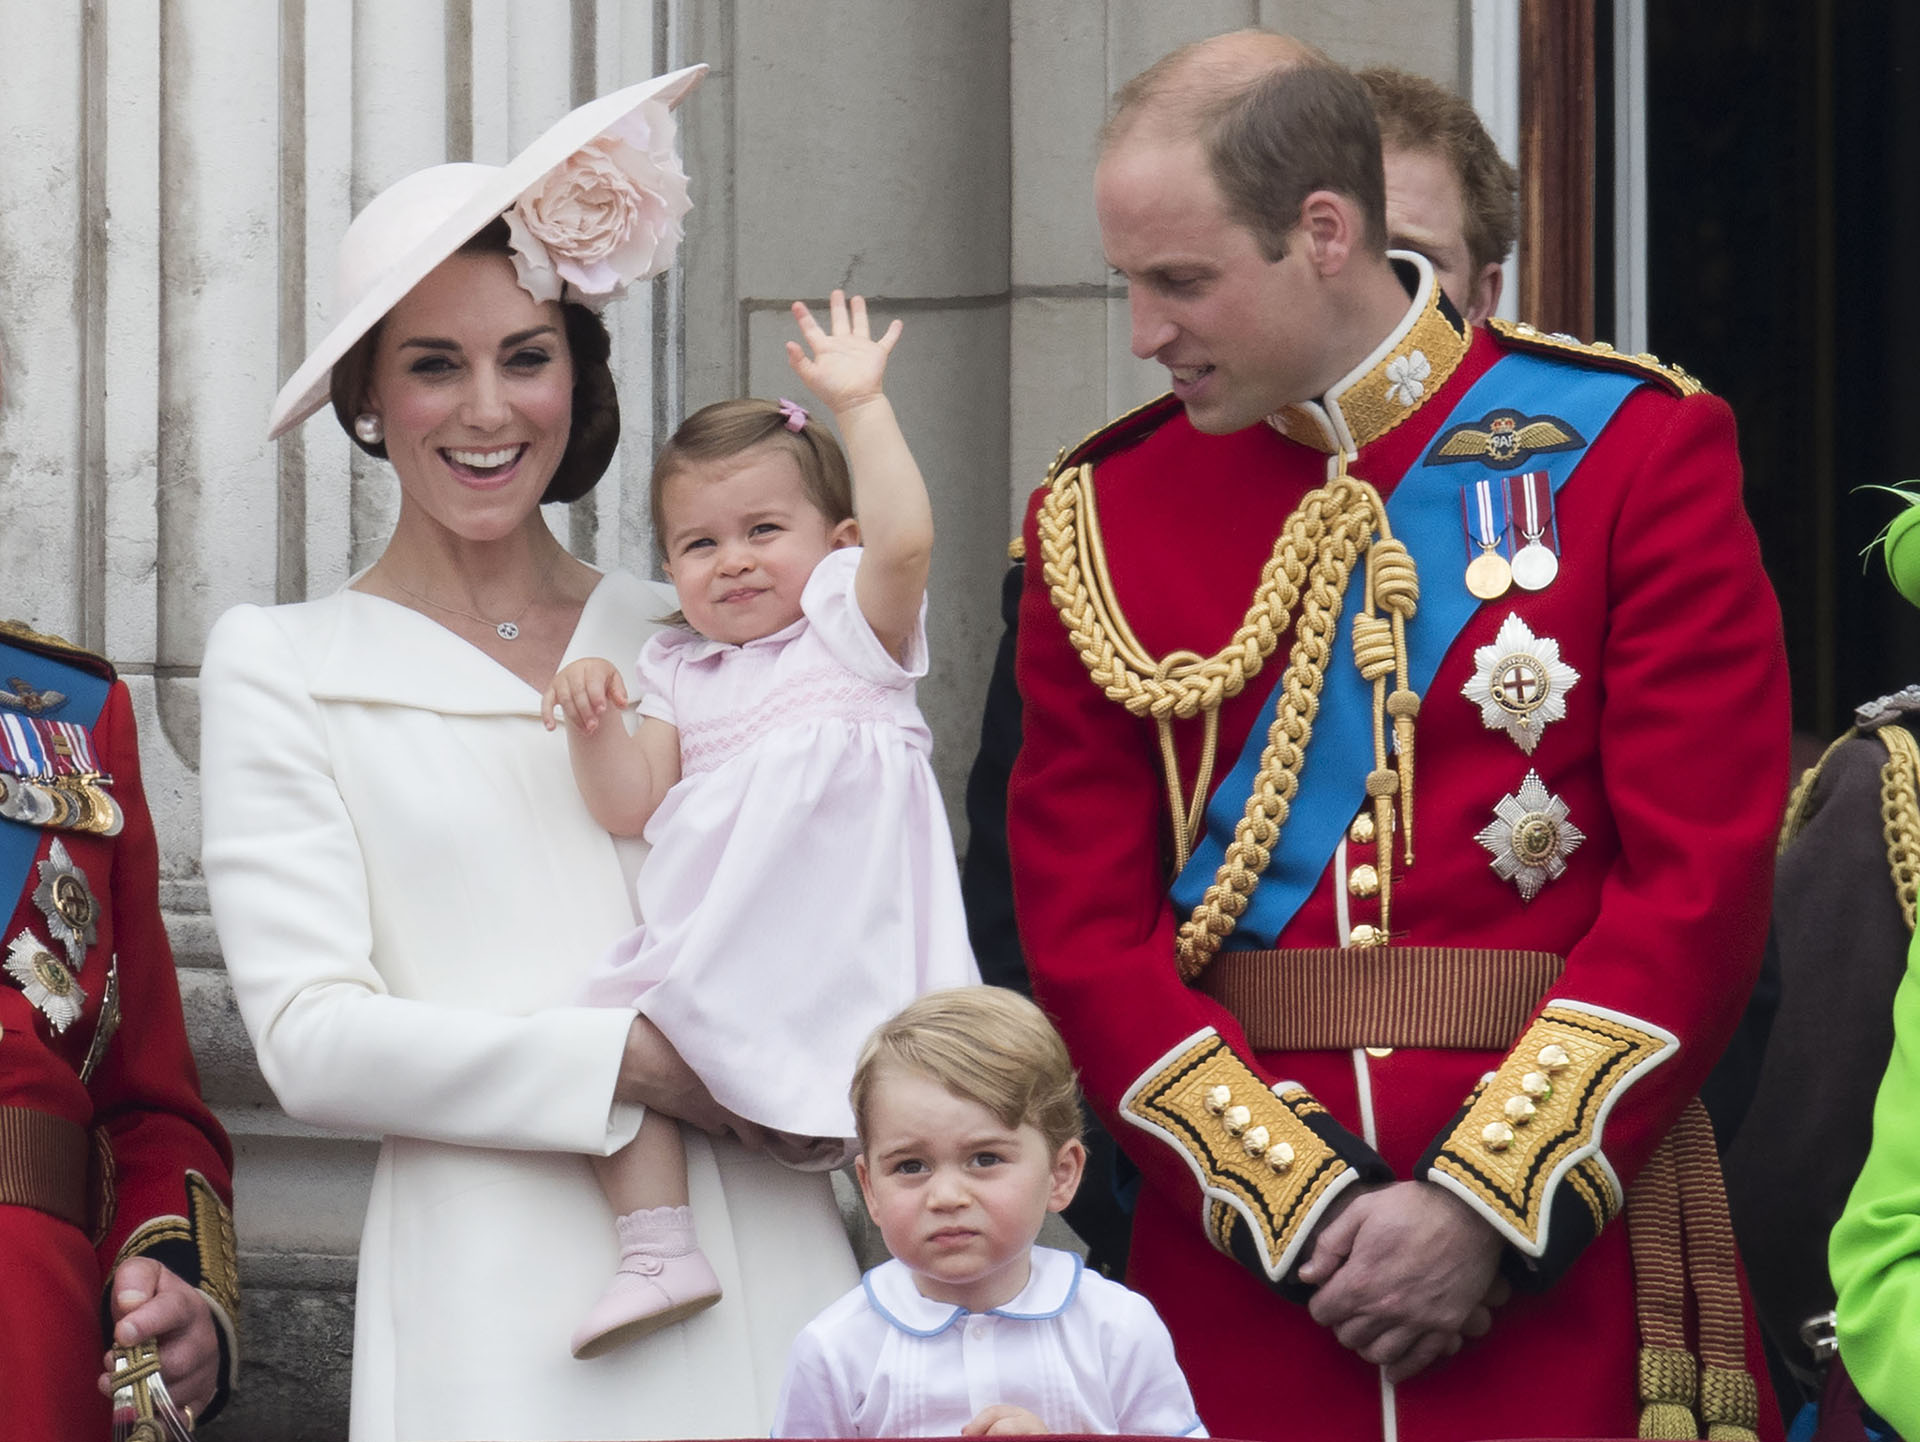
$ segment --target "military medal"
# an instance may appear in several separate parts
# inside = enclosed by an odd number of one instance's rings
[[[1497,599],[1509,589],[1513,578],[1508,562],[1499,552],[1505,529],[1504,516],[1496,524],[1493,502],[1493,480],[1485,478],[1462,489],[1462,501],[1469,543],[1480,547],[1480,554],[1472,556],[1466,569],[1465,582],[1470,594],[1481,600]]]
[[[1547,473],[1535,471],[1507,477],[1506,482],[1510,515],[1515,516],[1523,543],[1514,554],[1511,566],[1514,583],[1529,591],[1541,591],[1553,582],[1558,572],[1557,544],[1553,516],[1553,497]]]
[[[0,783],[0,815],[29,825],[109,836],[118,834],[123,824],[122,812],[104,788],[112,781],[99,770],[87,728],[71,723],[0,713],[0,769],[7,779]]]
[[[1501,879],[1514,881],[1523,902],[1531,902],[1547,881],[1560,877],[1566,871],[1566,858],[1586,840],[1584,834],[1568,820],[1569,810],[1564,801],[1548,792],[1537,772],[1530,771],[1516,793],[1504,796],[1495,808],[1495,820],[1477,834],[1476,840],[1492,854],[1491,867]]]
[[[1460,693],[1480,707],[1483,723],[1489,729],[1504,729],[1526,754],[1534,752],[1545,726],[1566,716],[1566,695],[1580,678],[1578,672],[1561,660],[1557,640],[1535,636],[1517,614],[1509,613],[1492,644],[1475,648],[1475,671]]]
[[[51,1028],[56,1034],[64,1032],[80,1015],[86,999],[85,992],[66,966],[28,930],[23,930],[9,945],[4,969],[19,987],[28,1001],[45,1015]]]
[[[65,950],[72,968],[77,971],[82,968],[86,952],[96,939],[97,904],[83,872],[76,868],[60,840],[51,841],[47,858],[38,863],[39,883],[33,894],[35,904],[46,918],[50,934]]]

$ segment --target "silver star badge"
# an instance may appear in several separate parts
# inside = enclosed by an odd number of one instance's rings
[[[1475,649],[1475,673],[1462,688],[1462,695],[1480,706],[1483,724],[1489,729],[1504,729],[1526,754],[1532,754],[1546,725],[1566,716],[1566,695],[1579,680],[1579,673],[1561,660],[1557,640],[1535,636],[1517,614],[1510,613],[1500,628],[1493,643]]]
[[[10,943],[4,969],[18,985],[28,1001],[43,1013],[55,1034],[63,1032],[80,1016],[86,999],[85,992],[65,965],[29,931],[24,930]]]
[[[38,863],[39,882],[33,894],[35,904],[46,919],[53,939],[62,945],[72,967],[78,970],[82,966],[86,952],[96,940],[96,922],[98,907],[85,875],[75,866],[61,841],[55,838],[50,845],[47,858]]]
[[[1492,868],[1502,880],[1513,880],[1524,902],[1531,902],[1547,881],[1558,878],[1566,871],[1566,859],[1587,838],[1568,819],[1569,809],[1562,800],[1548,792],[1537,772],[1530,771],[1516,793],[1502,798],[1495,808],[1495,820],[1477,834],[1476,840],[1493,855]]]

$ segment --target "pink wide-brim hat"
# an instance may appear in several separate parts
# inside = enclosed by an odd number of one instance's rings
[[[397,181],[370,202],[353,221],[341,243],[337,269],[337,322],[282,388],[269,415],[269,439],[276,438],[317,412],[329,398],[331,370],[341,357],[426,276],[557,167],[651,100],[673,108],[696,86],[709,67],[700,63],[633,85],[580,106],[558,121],[505,166],[458,163],[430,167]]]

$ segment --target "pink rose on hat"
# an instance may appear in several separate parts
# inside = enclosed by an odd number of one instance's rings
[[[681,221],[690,208],[687,177],[675,151],[675,118],[666,104],[650,100],[547,172],[506,213],[519,283],[538,300],[575,299],[596,309],[623,294],[629,285],[655,276],[670,266],[682,235]]]

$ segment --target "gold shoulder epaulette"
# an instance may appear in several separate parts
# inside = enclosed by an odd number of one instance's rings
[[[115,674],[111,663],[103,656],[58,636],[39,632],[19,621],[0,620],[0,641],[6,641],[110,678]]]
[[[1181,405],[1170,391],[1107,422],[1086,436],[1077,445],[1059,451],[1047,477],[1048,484],[1064,469],[1099,459],[1134,442],[1163,423]]]
[[[1007,550],[1009,563],[1023,563],[1026,558],[1026,548],[1024,536],[1017,535],[1010,541]]]
[[[1664,363],[1650,353],[1625,353],[1605,341],[1583,342],[1563,333],[1545,332],[1528,323],[1491,318],[1487,323],[1505,346],[1545,354],[1572,357],[1610,369],[1632,373],[1657,382],[1672,392],[1683,397],[1703,393],[1705,389],[1699,380],[1679,366]]]

